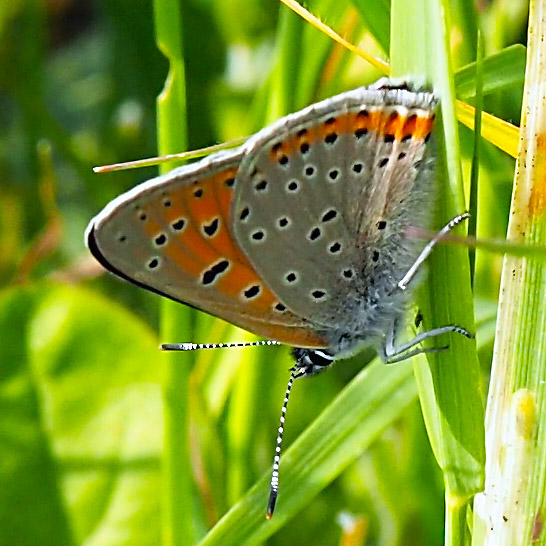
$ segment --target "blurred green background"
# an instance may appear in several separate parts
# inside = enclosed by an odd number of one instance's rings
[[[169,65],[154,44],[153,5],[147,0],[19,0],[0,3],[0,471],[0,545],[108,544],[158,544],[161,540],[161,494],[162,412],[161,408],[158,297],[106,275],[84,249],[83,234],[88,221],[115,196],[157,173],[154,168],[95,175],[92,166],[156,155],[156,99],[163,87]],[[187,94],[188,150],[250,134],[280,115],[339,92],[374,81],[380,74],[280,7],[276,0],[185,0],[181,3]],[[427,440],[415,391],[411,391],[371,446],[266,542],[270,544],[339,544],[344,537],[352,544],[439,544],[443,535],[443,483]],[[271,465],[276,428],[291,359],[285,347],[197,355],[191,376],[190,435],[194,495],[185,501],[200,539]],[[456,69],[474,60],[476,24],[483,27],[487,55],[526,39],[527,2],[453,2],[453,56]],[[385,57],[389,42],[389,2],[315,0],[308,5],[312,11],[369,52]],[[373,355],[364,354],[317,377],[295,385],[284,443],[288,446]],[[480,171],[484,205],[479,211],[479,235],[504,237],[514,161],[489,145],[484,145]],[[487,379],[501,256],[478,255],[476,282],[478,324],[484,328],[482,349],[484,386]],[[523,70],[514,76],[520,83],[486,96],[485,109],[517,124],[521,105]],[[195,320],[195,340],[160,340],[210,342],[251,338],[203,315]],[[460,129],[466,176],[472,154],[472,133]]]

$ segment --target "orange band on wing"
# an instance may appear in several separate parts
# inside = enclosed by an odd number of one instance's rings
[[[283,141],[276,143],[271,147],[270,154],[271,161],[278,162],[284,156],[288,156],[300,150],[302,145],[312,145],[318,140],[323,140],[334,134],[343,134],[352,132],[356,134],[369,131],[375,132],[382,136],[392,135],[394,139],[399,141],[410,136],[417,139],[425,139],[433,129],[434,121],[434,114],[427,116],[420,116],[414,112],[405,117],[395,109],[385,111],[376,109],[363,109],[358,112],[352,112],[329,118],[316,127],[308,127],[297,131],[295,135]]]

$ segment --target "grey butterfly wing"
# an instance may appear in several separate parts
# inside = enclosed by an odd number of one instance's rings
[[[303,346],[324,346],[324,342],[309,327],[307,321],[281,308],[277,310],[278,300],[265,285],[231,235],[230,220],[236,173],[243,155],[241,149],[212,155],[201,161],[175,169],[169,173],[139,185],[113,201],[92,220],[86,232],[87,245],[94,256],[107,270],[126,280],[167,297],[199,308],[260,335]]]
[[[321,102],[287,117],[258,133],[244,147],[245,154],[238,172],[233,227],[236,238],[252,264],[283,303],[293,312],[328,330],[342,326],[348,329],[352,313],[361,315],[360,323],[373,320],[375,283],[382,280],[381,275],[389,276],[392,287],[400,279],[418,251],[413,244],[406,244],[400,250],[406,225],[428,225],[427,200],[434,192],[427,145],[437,100],[431,93],[417,92],[381,80],[373,86],[354,90]],[[360,324],[353,328],[366,328]]]

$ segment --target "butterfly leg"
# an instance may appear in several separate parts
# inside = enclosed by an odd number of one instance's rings
[[[450,332],[456,332],[468,338],[472,338],[475,336],[460,326],[449,325],[422,332],[409,341],[395,348],[395,341],[397,328],[399,321],[396,320],[386,337],[382,355],[384,360],[387,364],[399,362],[423,353],[432,353],[446,350],[449,346],[433,347],[414,347],[423,341]]]
[[[461,222],[470,217],[469,213],[464,213],[456,216],[445,225],[424,248],[413,264],[401,280],[399,281],[398,286],[401,290],[405,290],[417,272],[419,268],[429,255],[436,244],[450,231]]]

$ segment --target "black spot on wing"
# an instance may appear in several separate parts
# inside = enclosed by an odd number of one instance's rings
[[[230,264],[229,261],[224,259],[217,263],[213,265],[202,274],[202,285],[208,285],[213,284],[219,276],[227,270]]]
[[[219,219],[220,218],[216,217],[208,224],[203,224],[202,229],[206,236],[211,237],[212,237],[217,233],[219,225]]]
[[[111,264],[101,251],[96,239],[95,230],[95,225],[88,231],[86,243],[89,250],[93,256],[107,271],[125,281],[169,299],[198,309],[197,307],[174,297],[153,287],[134,279]]]

